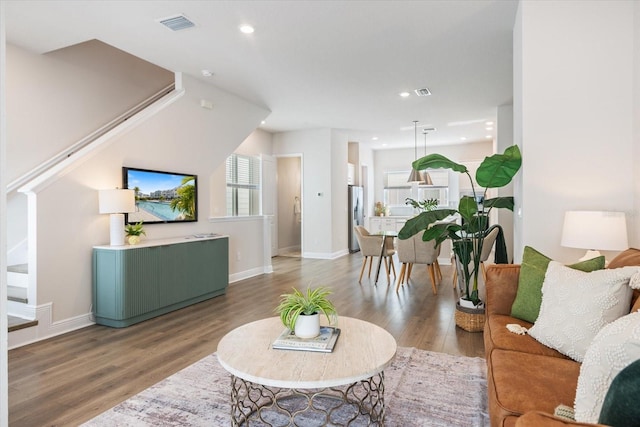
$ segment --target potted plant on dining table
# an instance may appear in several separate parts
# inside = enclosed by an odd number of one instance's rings
[[[416,170],[444,168],[467,175],[470,180],[473,196],[463,196],[459,202],[458,209],[438,209],[422,212],[414,218],[408,220],[397,236],[401,239],[407,239],[424,229],[423,241],[435,240],[438,244],[450,238],[455,256],[458,276],[462,283],[462,294],[458,306],[484,311],[478,292],[478,282],[482,250],[489,223],[489,214],[493,208],[505,208],[513,211],[514,201],[512,196],[504,197],[487,198],[487,189],[500,188],[510,183],[522,165],[521,152],[516,144],[505,149],[504,154],[496,154],[485,158],[478,168],[475,176],[478,186],[485,189],[480,195],[476,193],[474,182],[466,166],[455,162],[439,154],[431,154],[416,160],[412,165]],[[454,215],[459,215],[461,223],[442,221]]]

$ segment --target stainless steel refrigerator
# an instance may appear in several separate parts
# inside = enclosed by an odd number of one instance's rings
[[[352,253],[360,250],[354,229],[354,226],[359,225],[364,225],[363,187],[355,186],[350,185],[348,188],[348,201],[349,205],[348,208],[349,212],[348,231],[349,252]]]

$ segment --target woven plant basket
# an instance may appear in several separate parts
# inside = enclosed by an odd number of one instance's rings
[[[484,308],[479,309],[462,307],[459,303],[456,303],[455,320],[457,326],[469,332],[479,332],[483,331],[485,320],[485,312]]]

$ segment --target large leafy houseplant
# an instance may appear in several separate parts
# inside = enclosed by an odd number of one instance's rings
[[[514,145],[506,148],[503,154],[496,154],[485,158],[476,171],[476,183],[485,190],[479,198],[473,180],[466,166],[454,162],[439,154],[431,154],[416,160],[412,165],[415,170],[444,168],[468,175],[474,196],[463,196],[459,202],[458,209],[439,209],[422,212],[414,218],[408,220],[397,236],[401,239],[406,239],[425,229],[423,241],[435,240],[439,244],[448,238],[452,240],[452,247],[457,259],[459,274],[464,283],[464,299],[471,301],[477,307],[481,302],[478,295],[478,278],[480,270],[480,260],[490,212],[494,208],[505,208],[513,211],[514,203],[513,197],[499,197],[486,199],[487,190],[491,188],[500,188],[510,183],[520,168],[522,160],[518,146]],[[454,222],[438,222],[457,213],[461,217],[461,224]]]

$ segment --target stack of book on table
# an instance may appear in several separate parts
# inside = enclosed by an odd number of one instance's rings
[[[282,333],[272,344],[272,349],[293,350],[305,351],[326,352],[332,352],[335,346],[337,340],[340,334],[340,329],[328,326],[322,326],[320,329],[320,333],[317,337],[311,338],[301,338],[296,336],[293,331],[292,331],[287,328]]]

